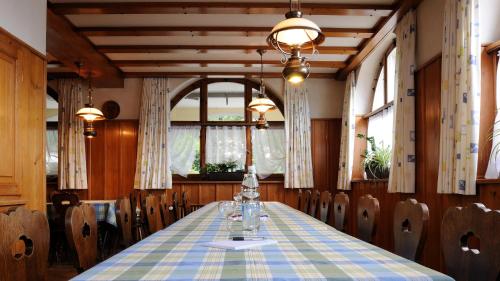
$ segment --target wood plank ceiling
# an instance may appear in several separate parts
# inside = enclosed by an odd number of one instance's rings
[[[132,0],[107,0],[96,2],[81,0],[49,0],[47,45],[50,56],[48,71],[51,76],[63,75],[76,70],[74,62],[81,60],[100,77],[105,87],[108,76],[135,77],[167,76],[172,77],[223,76],[258,76],[260,70],[258,48],[269,49],[264,56],[264,71],[266,77],[280,77],[282,69],[281,55],[267,46],[265,39],[274,25],[283,19],[289,5],[288,0],[275,0],[271,2],[263,0],[206,0],[202,2],[174,2],[167,0],[160,2],[151,2]],[[375,0],[303,0],[301,6],[304,16],[318,24],[326,36],[326,40],[319,48],[319,55],[310,56],[312,77],[319,77],[344,79],[348,72],[356,67],[387,34],[392,31],[403,9],[417,1]],[[59,29],[64,31],[64,36],[72,37],[65,41]],[[68,36],[68,28],[72,29],[75,34]]]

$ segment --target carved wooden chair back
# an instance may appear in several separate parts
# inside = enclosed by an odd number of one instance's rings
[[[334,197],[333,208],[334,226],[337,230],[345,232],[346,230],[347,219],[349,207],[349,199],[348,195],[343,192],[338,192]]]
[[[318,207],[320,196],[320,192],[317,190],[312,192],[312,196],[311,198],[309,211],[309,215],[316,218],[317,216]]]
[[[186,192],[184,190],[181,194],[181,204],[179,207],[179,217],[182,218],[186,216],[189,209],[189,203]]]
[[[79,272],[86,270],[95,265],[97,260],[97,241],[98,237],[97,228],[96,215],[93,206],[87,204],[83,204],[79,206],[72,206],[67,210],[65,220],[67,240],[70,246],[76,254],[75,266]]]
[[[369,194],[362,196],[358,199],[357,214],[358,237],[363,240],[370,243],[372,242],[375,235],[380,211],[379,201],[375,198]]]
[[[464,207],[452,207],[448,208],[444,215],[441,226],[441,240],[447,273],[457,281],[466,280],[500,280],[500,239],[498,239],[500,231],[500,210],[491,210],[482,204],[478,203],[474,203]]]
[[[169,206],[166,193],[162,193],[160,197],[160,211],[162,219],[163,226],[164,228],[168,226],[169,224],[170,219],[168,218],[170,217]]]
[[[179,220],[180,219],[179,212],[179,205],[177,192],[173,192],[172,195],[172,213],[174,221],[174,222]]]
[[[75,206],[79,204],[79,198],[77,194],[64,192],[56,192],[51,195],[51,199],[52,203],[58,217],[54,221],[56,225],[54,227],[64,230],[65,219],[65,215],[67,210],[70,206]]]
[[[8,215],[6,214],[0,214],[0,280],[11,281],[9,280],[22,281],[26,280],[41,281],[46,280],[47,267],[50,235],[49,226],[46,216],[42,213],[38,211],[31,211],[24,207],[19,207],[9,211]]]
[[[307,190],[305,191],[304,192],[303,201],[302,205],[300,209],[301,211],[307,214],[309,213],[311,200],[312,195],[311,190]]]
[[[328,191],[323,191],[320,196],[319,205],[319,218],[322,222],[327,223],[329,220],[330,213],[330,209],[332,197],[330,192]]]
[[[394,212],[393,225],[395,253],[401,256],[414,261],[419,260],[422,252],[424,243],[427,235],[427,228],[429,217],[429,211],[427,205],[423,203],[418,203],[418,201],[414,199],[409,198],[405,201],[401,201],[396,204]]]
[[[189,209],[190,207],[189,213],[195,212],[196,211],[200,209],[205,205],[202,204],[190,204]]]
[[[115,214],[117,223],[121,238],[121,242],[124,247],[127,247],[133,244],[132,231],[132,226],[134,222],[135,218],[132,216],[132,212],[129,197],[124,197],[117,200],[116,203]]]
[[[147,218],[149,230],[150,233],[154,233],[162,229],[163,228],[163,224],[161,218],[160,209],[160,205],[158,199],[158,197],[153,194],[151,194],[146,197],[146,206]]]

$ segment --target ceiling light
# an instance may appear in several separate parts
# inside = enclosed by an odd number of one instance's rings
[[[261,63],[260,84],[260,90],[257,98],[252,100],[248,105],[248,109],[252,111],[259,112],[261,115],[269,110],[273,110],[277,108],[274,102],[270,99],[269,99],[265,93],[265,86],[263,82],[263,60],[262,62],[264,50],[260,49],[256,51],[260,54]]]
[[[95,138],[97,135],[97,133],[94,127],[93,126],[93,122],[91,121],[89,121],[84,129],[84,131],[83,135],[87,138],[92,139],[90,138]]]
[[[260,130],[267,129],[269,128],[269,124],[265,118],[265,113],[260,113],[259,118],[257,121],[256,128]]]
[[[103,120],[104,116],[102,112],[97,108],[95,108],[92,102],[92,94],[93,90],[91,82],[91,78],[89,74],[88,100],[88,104],[87,102],[84,107],[79,110],[76,114],[76,116],[86,121],[92,122],[93,121]]]
[[[300,56],[299,50],[294,50],[291,57],[287,61],[282,73],[284,78],[288,81],[294,84],[300,83],[308,77],[310,73],[310,68],[308,63],[306,63],[305,58]]]

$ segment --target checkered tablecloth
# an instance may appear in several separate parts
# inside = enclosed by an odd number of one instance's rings
[[[82,203],[86,203],[90,204],[94,207],[96,215],[96,218],[97,222],[106,222],[116,227],[117,227],[116,217],[115,212],[115,202],[113,201],[101,201],[103,202],[95,201],[87,201],[83,200]]]
[[[453,280],[452,278],[347,235],[301,212],[280,203],[268,202],[265,209],[270,218],[262,224],[259,235],[278,241],[278,244],[246,250],[235,251],[203,247],[200,243],[228,239],[231,234],[227,231],[223,220],[218,214],[217,205],[212,203],[193,213],[164,230],[158,232],[76,277],[72,280],[228,280]]]

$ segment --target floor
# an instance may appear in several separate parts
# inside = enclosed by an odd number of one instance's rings
[[[57,264],[59,265],[54,265],[48,268],[47,275],[47,281],[66,281],[76,276],[77,274],[76,269],[71,265],[61,265]]]

